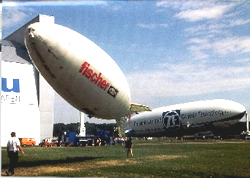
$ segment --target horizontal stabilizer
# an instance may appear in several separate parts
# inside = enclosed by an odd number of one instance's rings
[[[138,112],[147,111],[151,111],[150,107],[144,105],[133,103],[131,103],[130,107],[130,111],[133,112]]]

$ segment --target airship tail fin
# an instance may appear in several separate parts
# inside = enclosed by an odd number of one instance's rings
[[[116,119],[118,133],[119,137],[121,137],[125,136],[125,132],[126,126],[127,117],[121,117],[123,118]],[[147,106],[139,104],[133,103],[131,103],[130,106],[130,110],[131,114],[137,112],[147,111],[151,111],[151,109]],[[130,120],[131,115],[129,115],[128,118]]]
[[[133,112],[138,112],[147,111],[151,111],[150,107],[144,105],[133,103],[131,103],[130,107],[130,111]]]

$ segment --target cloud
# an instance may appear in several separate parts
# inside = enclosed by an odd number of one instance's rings
[[[208,42],[208,40],[203,38],[192,38],[188,40],[188,43],[194,43],[199,44],[203,44]]]
[[[244,28],[249,28],[244,26],[250,23],[250,19],[245,20],[237,17],[232,17],[234,18],[224,18],[223,21],[216,21],[210,22],[194,25],[190,27],[184,29],[185,32],[187,37],[190,36],[199,36],[208,37],[206,36],[215,37],[216,35],[223,36],[229,36],[234,34],[231,30],[232,27],[242,26]],[[238,19],[235,19],[236,18]]]
[[[244,58],[236,60],[237,63],[250,63],[250,58]]]
[[[236,53],[241,54],[248,53],[250,52],[250,48],[249,43],[250,45],[250,37],[229,37],[225,38],[218,39],[202,38],[190,38],[187,43],[191,44],[188,48],[195,57],[195,59],[199,59],[206,58],[209,56],[211,57],[212,56],[225,57]]]
[[[5,8],[3,9],[2,18],[2,22],[3,28],[7,28],[6,29],[17,26],[17,24],[21,24],[20,25],[24,24],[24,22],[26,22],[29,17],[28,13],[26,12],[30,12],[30,13],[34,12],[34,10],[30,8],[18,7],[13,7],[9,8]]]
[[[192,22],[197,21],[203,20],[206,19],[216,19],[221,17],[226,11],[230,9],[231,5],[217,5],[213,7],[206,7],[193,10],[188,10],[182,11],[174,16],[181,19],[184,19]]]
[[[141,23],[136,25],[138,26],[145,29],[154,29],[159,27],[166,28],[168,27],[168,24],[160,23],[162,24],[145,24]]]
[[[250,88],[250,82],[249,78],[250,72],[250,66],[248,65],[239,67],[235,66],[225,67],[221,66],[207,67],[206,65],[197,63],[189,63],[175,64],[165,63],[157,66],[154,70],[137,72],[127,75],[128,82],[130,86],[132,95],[132,99],[134,102],[143,103],[147,103],[152,102],[155,98],[162,97],[185,96],[197,95],[210,93],[217,92],[227,91],[245,88]],[[133,98],[136,98],[136,101]]]
[[[217,55],[220,55],[220,57],[225,57],[234,53],[238,53],[240,54],[249,52],[249,36],[239,36],[243,34],[234,33],[234,27],[242,26],[242,28],[249,28],[244,26],[250,23],[250,19],[244,19],[243,13],[245,13],[245,10],[241,4],[229,2],[221,2],[207,1],[209,2],[201,1],[176,1],[174,2],[164,1],[161,2],[157,2],[156,5],[159,8],[164,8],[166,12],[167,8],[173,9],[175,13],[174,17],[179,19],[183,19],[190,23],[183,29],[185,36],[187,48],[190,52],[194,59],[208,59]]]
[[[229,54],[237,52],[242,53],[249,53],[250,51],[250,37],[228,37],[230,38],[225,38],[221,40],[215,42],[211,44],[211,48],[216,52],[219,54],[225,55],[229,55]]]
[[[160,27],[162,27],[166,28],[170,25],[166,24],[159,24]]]
[[[186,60],[187,62],[177,63],[179,62],[171,63],[159,64],[153,67],[149,70],[139,71],[126,75],[131,91],[132,97],[132,101],[139,103],[152,103],[156,98],[160,98],[178,96],[190,96],[237,90],[239,89],[250,88],[250,70],[249,59],[246,55],[250,52],[250,36],[242,36],[234,31],[233,27],[243,26],[249,23],[249,19],[246,20],[238,14],[242,13],[242,6],[236,9],[232,8],[238,5],[237,3],[216,3],[212,1],[207,2],[203,1],[177,1],[173,2],[169,1],[164,1],[155,3],[159,10],[167,12],[169,7],[175,14],[173,17],[187,21],[187,25],[184,26],[183,31],[185,33],[184,44],[190,53],[187,59],[191,58],[195,60]]]
[[[229,26],[233,27],[231,26],[237,26],[244,25],[250,23],[250,19],[244,20],[246,19],[234,19],[230,22]]]
[[[177,1],[173,2],[169,1],[161,1],[163,2],[158,2],[157,1],[156,6],[160,8],[170,8],[174,9],[177,13],[176,12],[175,17],[180,19],[184,19],[191,22],[199,21],[203,20],[216,19],[220,18],[228,11],[234,6],[234,3],[226,2],[228,3],[223,3],[211,1],[206,2],[204,1]]]
[[[222,10],[224,5],[224,8],[232,8],[230,7],[234,5],[234,3],[226,2],[205,1],[195,0],[187,1],[183,0],[178,0],[180,1],[160,1],[156,3],[156,7],[161,8],[169,8],[173,9],[177,11],[185,12],[186,11],[194,11],[204,9],[213,9],[215,10],[210,12],[214,13],[218,13],[219,12],[218,10],[222,8]],[[215,7],[219,7],[216,11],[216,8]]]
[[[156,28],[156,24],[143,24],[142,23],[138,24],[139,27],[147,29],[155,29]]]

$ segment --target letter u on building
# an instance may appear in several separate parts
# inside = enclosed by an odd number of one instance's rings
[[[20,91],[19,79],[13,79],[13,87],[12,88],[8,88],[7,85],[7,78],[2,78],[2,91],[7,92],[14,92],[19,93]]]

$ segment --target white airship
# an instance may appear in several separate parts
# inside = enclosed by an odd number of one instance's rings
[[[69,103],[76,108],[90,117],[93,117],[105,119],[120,119],[121,117],[128,116],[131,112],[151,110],[149,107],[131,102],[130,90],[126,78],[118,66],[109,55],[94,43],[80,34],[66,27],[56,24],[41,23],[37,22],[28,26],[26,30],[24,39],[26,47],[30,57],[35,65],[37,69],[46,80],[54,89],[59,94]]]
[[[164,136],[180,136],[192,134],[203,131],[209,131],[217,129],[225,128],[235,124],[247,114],[246,110],[244,106],[236,102],[228,100],[220,99],[213,100],[199,101],[162,107],[154,109],[150,112],[143,112],[133,116],[130,120],[127,121],[127,127],[126,134],[129,136],[143,137]]]

